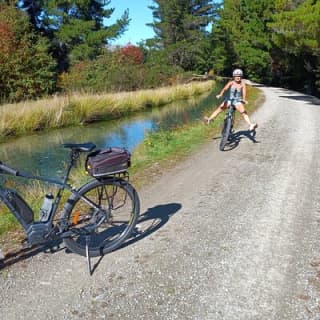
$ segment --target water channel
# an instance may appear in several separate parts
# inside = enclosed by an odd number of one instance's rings
[[[213,106],[218,105],[215,96],[220,87],[216,87],[211,93],[187,100],[179,101],[160,108],[155,108],[124,119],[97,123],[96,124],[49,131],[26,136],[15,139],[9,139],[7,143],[2,143],[0,147],[0,160],[14,167],[42,175],[49,176],[55,176],[63,171],[63,166],[68,157],[68,151],[60,146],[63,143],[70,142],[81,143],[90,141],[96,144],[98,148],[102,148],[110,146],[116,146],[128,148],[132,152],[138,144],[142,142],[147,133],[154,130],[171,130],[175,127],[185,123],[190,123],[201,120],[205,110],[211,111]]]

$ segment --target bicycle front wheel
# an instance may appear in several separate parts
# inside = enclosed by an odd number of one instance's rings
[[[231,117],[227,117],[224,121],[223,128],[221,134],[221,138],[219,147],[220,151],[223,151],[228,141],[229,137],[231,133],[232,125],[232,121]]]
[[[93,257],[102,255],[114,250],[121,246],[126,239],[130,236],[137,222],[140,209],[140,204],[138,194],[128,181],[118,178],[113,178],[99,181],[93,180],[82,187],[79,191],[79,194],[86,199],[74,195],[68,200],[64,218],[68,220],[69,230],[73,231],[71,237],[64,239],[66,246],[75,253],[86,256],[86,246],[88,245],[89,254]],[[89,205],[87,199],[101,209],[98,210]],[[90,234],[87,233],[89,228],[91,228]]]

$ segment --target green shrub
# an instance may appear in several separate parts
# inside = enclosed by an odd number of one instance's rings
[[[166,63],[157,63],[160,61],[148,61],[141,63],[131,59],[123,59],[123,51],[117,50],[115,51],[106,51],[104,54],[93,61],[80,62],[72,67],[69,72],[61,75],[59,81],[59,86],[62,90],[68,92],[77,91],[92,92],[90,93],[105,92],[132,91],[142,89],[156,88],[162,86],[173,84],[175,75],[182,71],[178,68],[168,67]]]
[[[47,40],[35,34],[28,20],[28,16],[14,7],[7,5],[0,5],[0,89],[2,101],[19,101],[30,98],[35,98],[52,92],[55,87],[55,69],[56,65],[52,57],[48,54],[49,48]]]

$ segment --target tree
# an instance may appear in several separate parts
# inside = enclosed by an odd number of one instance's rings
[[[272,58],[270,54],[271,46],[271,38],[268,32],[267,23],[271,21],[271,16],[273,8],[272,1],[266,0],[225,0],[223,5],[218,13],[219,17],[214,22],[212,31],[213,55],[212,61],[219,71],[227,72],[229,76],[233,67],[242,67],[246,72],[246,76],[257,81],[270,81],[272,72]]]
[[[167,51],[170,64],[182,67],[186,70],[193,70],[202,65],[201,58],[201,54],[206,46],[208,39],[208,34],[206,29],[211,20],[214,9],[213,1],[208,0],[204,1],[198,0],[153,0],[155,5],[149,7],[153,12],[154,23],[149,24],[154,30],[156,36],[154,40],[154,45]]]
[[[125,62],[128,62],[136,64],[142,64],[144,61],[144,54],[141,48],[140,48],[129,43],[128,44],[121,48],[120,47],[119,54],[120,58]]]
[[[24,99],[37,97],[52,92],[55,85],[55,69],[56,65],[53,59],[48,53],[49,47],[48,42],[43,38],[35,34],[29,21],[28,16],[11,5],[2,4],[0,7],[0,91],[2,100],[17,101]]]
[[[305,89],[310,93],[320,93],[320,1],[311,0],[299,1],[278,0],[277,5],[277,11],[273,17],[273,22],[268,25],[273,31],[273,35],[272,39],[277,51],[277,64],[280,76],[286,77],[290,84],[296,88]]]
[[[109,18],[114,11],[114,8],[107,9],[106,7],[110,5],[111,0],[72,0],[68,1],[62,0],[20,0],[20,7],[28,13],[35,28],[47,36],[51,41],[54,47],[55,56],[61,61],[60,65],[63,70],[67,69],[69,61],[72,64],[84,60],[93,59],[101,53],[101,49],[105,47],[111,39],[119,37],[126,29],[129,23],[128,11],[124,12],[121,18],[116,21],[116,23],[109,26],[105,26],[105,20]]]

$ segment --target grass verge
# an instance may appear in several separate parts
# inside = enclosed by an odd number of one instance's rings
[[[224,117],[224,112],[209,126],[203,125],[203,123],[194,123],[190,125],[182,126],[173,131],[162,131],[150,133],[140,145],[136,149],[133,155],[133,164],[131,170],[132,178],[136,186],[141,186],[151,181],[149,177],[156,176],[158,172],[165,169],[168,165],[171,166],[183,158],[189,155],[201,145],[211,140],[213,135],[219,135]],[[264,99],[263,95],[257,88],[251,87],[247,87],[249,99],[249,104],[245,107],[249,115],[261,105]],[[236,124],[243,119],[241,116],[237,111],[235,115]],[[141,173],[147,169],[149,170],[147,176]],[[209,113],[213,111],[211,109]]]
[[[162,106],[177,100],[183,99],[209,91],[214,87],[215,81],[211,80],[204,82],[199,82],[162,88],[151,90],[143,90],[132,92],[125,92],[109,94],[92,95],[76,93],[66,96],[59,96],[49,99],[44,99],[36,101],[5,105],[0,107],[1,112],[0,125],[0,142],[5,140],[9,136],[19,136],[37,131],[55,128],[60,128],[69,126],[80,125],[105,120],[114,119],[148,108]]]

